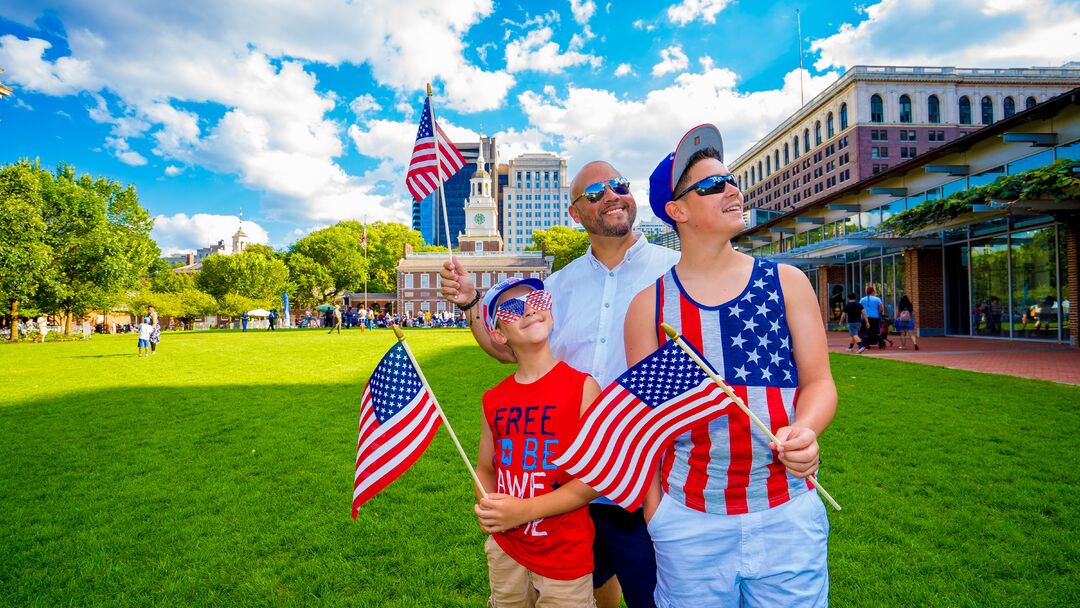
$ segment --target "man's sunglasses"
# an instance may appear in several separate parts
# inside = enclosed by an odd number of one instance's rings
[[[552,294],[545,290],[536,290],[528,294],[506,300],[499,305],[496,310],[496,317],[506,323],[514,323],[524,316],[526,304],[535,310],[541,311],[548,310],[552,307]]]
[[[624,178],[615,178],[605,181],[597,182],[587,185],[584,189],[581,195],[575,198],[572,203],[576,203],[577,199],[584,198],[591,203],[597,203],[603,198],[606,188],[610,188],[616,195],[625,195],[629,193],[630,181]]]
[[[681,198],[691,191],[696,191],[699,196],[705,196],[723,192],[727,184],[737,187],[737,180],[735,176],[730,173],[726,175],[716,175],[705,178],[698,182],[692,185],[672,200],[677,200]]]

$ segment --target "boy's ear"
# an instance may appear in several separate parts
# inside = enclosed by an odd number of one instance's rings
[[[671,219],[677,223],[686,221],[687,219],[685,209],[680,202],[670,201],[665,204],[665,210]]]
[[[507,339],[502,330],[497,327],[492,331],[490,332],[490,336],[493,342],[500,345],[507,345]]]

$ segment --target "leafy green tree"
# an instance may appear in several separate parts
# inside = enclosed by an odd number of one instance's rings
[[[280,295],[287,288],[289,271],[284,262],[276,257],[268,256],[264,248],[250,247],[238,254],[230,255],[215,254],[204,259],[202,268],[195,280],[196,287],[215,298],[224,315],[235,316],[237,302],[247,302],[252,304],[251,308],[263,307],[276,308]]]
[[[291,248],[286,260],[290,270],[290,279],[294,289],[294,297],[299,306],[308,306],[332,300],[344,292],[362,289],[367,271],[367,264],[361,244],[362,225],[359,232],[354,226],[340,224],[313,232],[298,240]]]
[[[532,244],[527,247],[528,250],[543,250],[548,254],[554,256],[553,271],[560,269],[585,253],[588,249],[590,244],[588,236],[585,232],[581,232],[565,226],[554,226],[547,230],[537,230],[532,233]]]
[[[397,276],[396,268],[404,253],[404,245],[407,244],[417,250],[426,246],[420,233],[402,224],[381,222],[367,224],[367,239],[368,247],[367,256],[369,267],[368,292],[385,293],[396,292],[397,288],[396,280]],[[354,230],[363,230],[362,224],[356,222],[342,222],[338,225]]]
[[[46,226],[43,217],[43,191],[52,184],[52,174],[41,169],[39,164],[24,160],[15,164],[0,167],[0,299],[9,306],[9,325],[12,329],[10,339],[17,342],[19,333],[14,328],[18,321],[20,304],[34,297],[42,284],[48,281],[51,261],[51,250],[45,242]]]

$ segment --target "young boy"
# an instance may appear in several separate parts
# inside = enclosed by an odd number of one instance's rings
[[[138,326],[138,349],[139,357],[149,356],[150,350],[150,339],[153,331],[153,327],[149,322],[149,317],[145,317]]]
[[[513,350],[518,363],[517,371],[483,395],[484,415],[477,470],[485,489],[496,499],[505,495],[525,500],[547,495],[571,481],[568,475],[551,463],[575,440],[581,414],[599,394],[599,386],[591,377],[557,360],[550,351],[549,338],[552,329],[551,298],[540,280],[511,277],[494,285],[483,298],[482,317],[492,340]],[[586,505],[589,498],[577,500],[565,491],[557,493],[581,506],[557,516],[535,519],[520,527],[490,535],[485,545],[488,561],[492,607],[594,607],[592,579],[593,563],[592,547],[594,530]]]
[[[818,461],[817,437],[834,417],[837,395],[828,364],[826,338],[815,292],[800,270],[735,252],[730,240],[744,229],[743,200],[733,176],[723,164],[721,135],[714,125],[702,125],[691,130],[650,177],[650,201],[655,215],[677,229],[683,255],[675,266],[631,302],[624,328],[628,365],[637,364],[667,339],[659,324],[670,324],[707,359],[754,413],[773,430],[781,445],[773,445],[742,411],[731,406],[726,415],[686,432],[668,445],[644,508],[657,559],[656,606],[749,606],[821,607],[828,604],[827,538],[828,522],[823,504],[804,478],[816,470]]]
[[[848,301],[843,310],[841,317],[841,323],[846,323],[850,336],[850,342],[847,351],[852,352],[857,345],[859,354],[863,353],[866,349],[863,345],[859,334],[861,329],[867,322],[866,314],[862,305],[856,301],[857,297],[853,292],[848,295]]]

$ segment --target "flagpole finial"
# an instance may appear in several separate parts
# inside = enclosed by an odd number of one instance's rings
[[[394,325],[393,329],[398,341],[401,342],[405,340],[405,337],[403,333],[398,326]]]
[[[668,336],[673,340],[678,338],[678,332],[671,326],[666,323],[662,323],[661,327]]]
[[[427,83],[426,89],[427,95],[430,98],[432,95],[432,88],[430,83]]]

